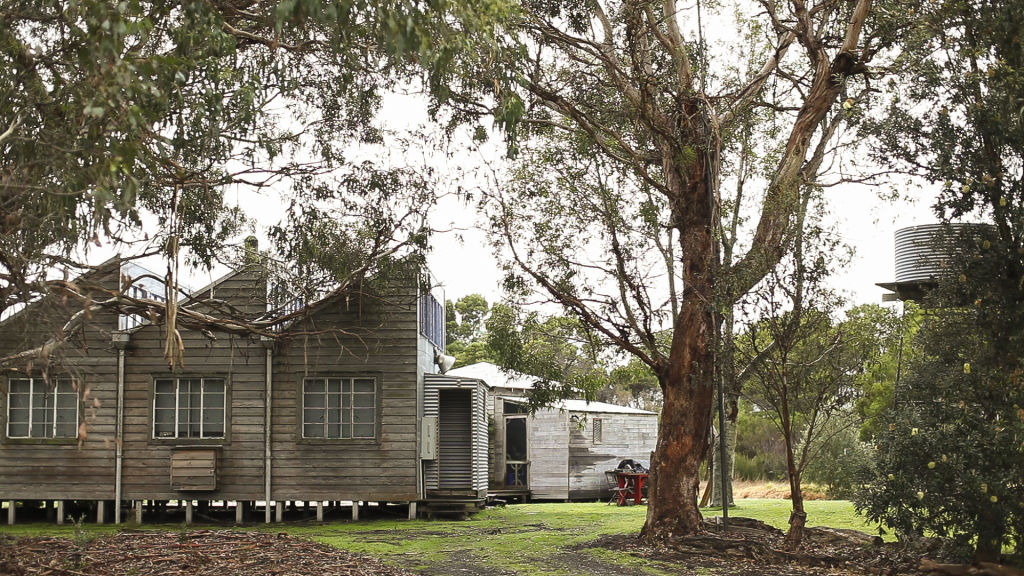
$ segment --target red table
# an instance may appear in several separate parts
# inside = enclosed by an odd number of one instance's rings
[[[617,491],[618,499],[618,505],[623,506],[627,505],[631,495],[635,504],[641,504],[644,484],[645,485],[648,477],[648,473],[644,473],[627,471],[619,471],[617,474],[618,485],[621,490]]]

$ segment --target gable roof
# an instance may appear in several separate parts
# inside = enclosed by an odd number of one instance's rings
[[[73,279],[72,282],[79,282],[92,279],[112,271],[114,265],[121,261],[119,256],[114,256],[93,267],[87,269]],[[38,309],[42,302],[53,294],[47,293],[38,298],[18,307],[12,311],[8,311],[6,316],[0,319],[0,326],[5,325],[17,318],[25,315],[32,311]]]

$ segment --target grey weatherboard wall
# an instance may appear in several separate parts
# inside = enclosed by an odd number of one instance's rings
[[[102,311],[91,316],[81,336],[68,345],[53,373],[78,377],[85,397],[81,408],[85,435],[56,441],[0,438],[0,500],[113,500],[116,496],[117,413],[122,410],[123,457],[121,487],[123,500],[264,500],[269,481],[271,500],[308,500],[414,502],[425,497],[420,456],[420,423],[432,399],[437,410],[437,391],[449,384],[460,390],[466,385],[426,373],[431,367],[432,347],[421,334],[418,301],[422,297],[419,279],[412,274],[394,281],[379,293],[352,292],[331,297],[312,305],[281,330],[276,342],[252,336],[178,328],[185,347],[185,365],[170,371],[163,356],[164,326],[145,323],[122,334],[116,314]],[[302,387],[305,377],[372,377],[375,383],[374,437],[364,439],[323,439],[302,437]],[[157,378],[213,377],[225,380],[224,438],[166,438],[154,436],[154,388]],[[199,311],[228,305],[250,319],[265,315],[267,286],[262,268],[254,264],[242,267],[180,303]],[[77,310],[72,306],[47,309],[34,305],[5,321],[0,336],[0,348],[6,354],[39,346]],[[487,423],[485,410],[486,384],[473,381],[471,389],[470,476],[467,492],[482,498],[487,490]],[[107,293],[119,290],[119,269],[116,262],[79,279],[83,286],[90,282]],[[123,334],[124,402],[118,407],[118,348],[111,339]],[[21,373],[8,371],[0,379],[5,431],[8,379]],[[426,409],[421,396],[428,381],[432,386]]]

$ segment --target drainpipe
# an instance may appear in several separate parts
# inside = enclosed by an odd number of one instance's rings
[[[112,334],[112,343],[118,351],[117,372],[117,395],[115,433],[115,499],[114,503],[115,509],[115,524],[119,524],[121,520],[123,461],[123,435],[124,413],[125,377],[125,365],[126,349],[130,337],[127,332],[117,331]]]
[[[268,337],[261,337],[261,341],[265,348],[266,373],[265,378],[265,423],[264,427],[265,445],[265,471],[264,475],[265,523],[270,523],[272,516],[271,502],[272,488],[271,472],[272,458],[272,436],[271,432],[272,424],[272,394],[273,372],[273,352],[274,340]]]

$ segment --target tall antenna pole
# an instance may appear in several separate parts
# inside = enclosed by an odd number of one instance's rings
[[[702,0],[696,0],[699,43],[698,49],[701,63],[698,77],[699,81],[699,95],[703,109],[703,121],[706,138],[705,153],[706,170],[705,175],[709,209],[709,225],[712,235],[712,291],[713,291],[711,316],[713,327],[713,382],[717,388],[719,435],[719,450],[723,527],[727,529],[729,504],[726,489],[728,481],[728,473],[726,464],[724,384],[719,364],[721,333],[719,307],[721,305],[718,276],[721,266],[717,235],[717,215],[715,162],[717,159],[718,143],[709,102],[706,96],[706,77],[708,66],[707,48],[703,32]]]

